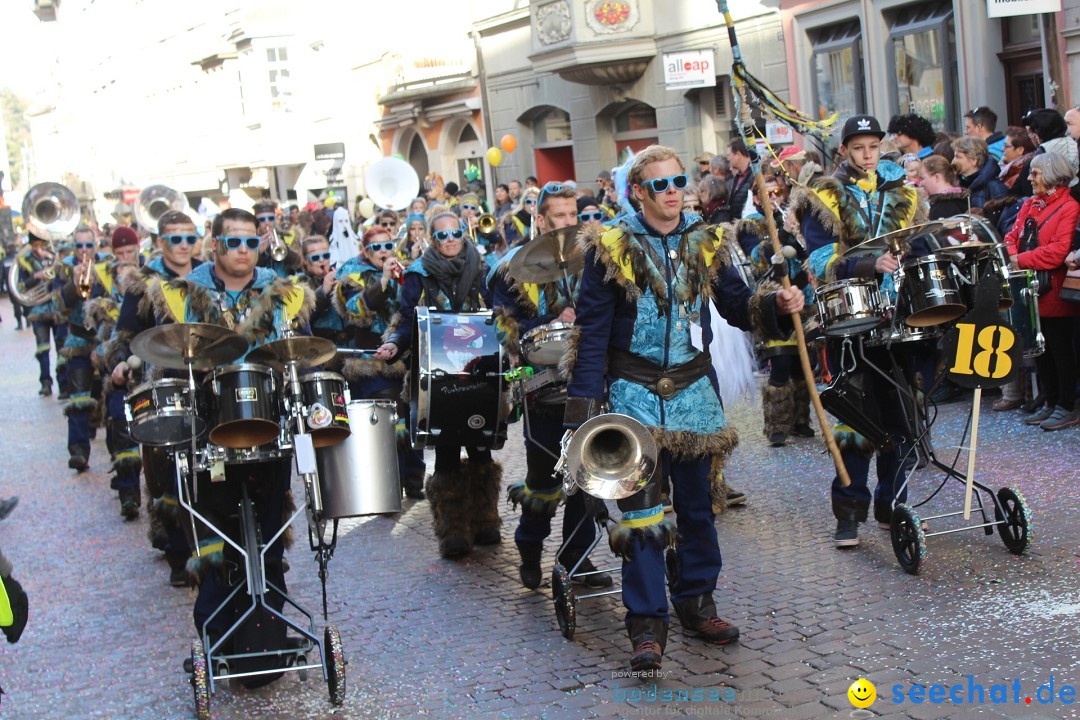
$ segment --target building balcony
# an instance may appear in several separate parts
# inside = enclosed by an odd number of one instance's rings
[[[639,79],[657,53],[653,32],[652,4],[631,0],[587,0],[583,3],[572,3],[568,0],[554,0],[550,2],[534,2],[530,9],[533,43],[533,51],[529,58],[536,71],[555,73],[567,81],[589,85],[629,84]]]

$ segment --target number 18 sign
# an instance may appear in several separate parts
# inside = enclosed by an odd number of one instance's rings
[[[944,341],[944,358],[949,366],[947,372],[949,380],[963,388],[994,388],[1002,386],[1015,379],[1022,363],[1023,345],[1016,332],[997,312],[1001,283],[1000,276],[988,273],[981,278],[977,287],[974,309],[967,313],[946,335]]]

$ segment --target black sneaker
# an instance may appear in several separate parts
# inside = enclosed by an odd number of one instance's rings
[[[805,423],[795,425],[792,429],[792,435],[801,438],[811,438],[815,437],[815,432],[810,425]]]
[[[519,567],[519,576],[523,586],[529,589],[535,589],[540,586],[542,579],[542,572],[540,562],[543,544],[535,542],[517,542],[517,546],[521,559]]]
[[[744,505],[747,501],[747,497],[744,493],[734,490],[730,490],[727,494],[726,501],[727,506],[730,507],[740,505]]]
[[[583,585],[589,588],[596,589],[611,587],[613,584],[613,579],[609,573],[585,574],[586,573],[594,573],[598,570],[589,558],[584,558],[581,562],[572,578],[573,584]],[[576,558],[564,558],[562,561],[568,571],[572,569],[577,562]]]
[[[853,547],[859,545],[858,528],[857,520],[851,519],[849,520],[837,520],[837,528],[834,537],[834,544],[838,547]]]
[[[17,496],[12,496],[12,497],[0,500],[0,520],[2,520],[8,516],[14,509],[17,505],[19,500]]]
[[[81,448],[74,448],[71,451],[68,463],[68,467],[81,473],[88,470],[88,454]]]
[[[39,396],[47,397],[52,395],[52,383],[51,379],[41,380],[41,386],[39,390]]]
[[[661,669],[662,657],[662,650],[659,642],[652,640],[645,640],[635,645],[633,649],[633,654],[630,660],[631,670],[635,672],[645,672],[657,670]]]
[[[772,447],[780,447],[785,446],[787,437],[785,433],[781,432],[773,432],[768,437],[768,441]]]

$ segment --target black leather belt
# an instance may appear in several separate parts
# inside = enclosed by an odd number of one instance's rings
[[[628,351],[617,348],[609,348],[608,359],[608,374],[617,379],[623,379],[645,387],[665,400],[669,399],[706,375],[712,363],[708,352],[699,353],[694,359],[686,363],[665,369],[655,363]]]

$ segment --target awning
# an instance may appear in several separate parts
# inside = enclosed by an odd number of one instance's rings
[[[293,186],[297,193],[314,189],[321,189],[333,185],[339,185],[342,180],[341,172],[344,162],[343,158],[322,160],[314,160],[307,162]],[[328,177],[333,178],[328,181]]]

